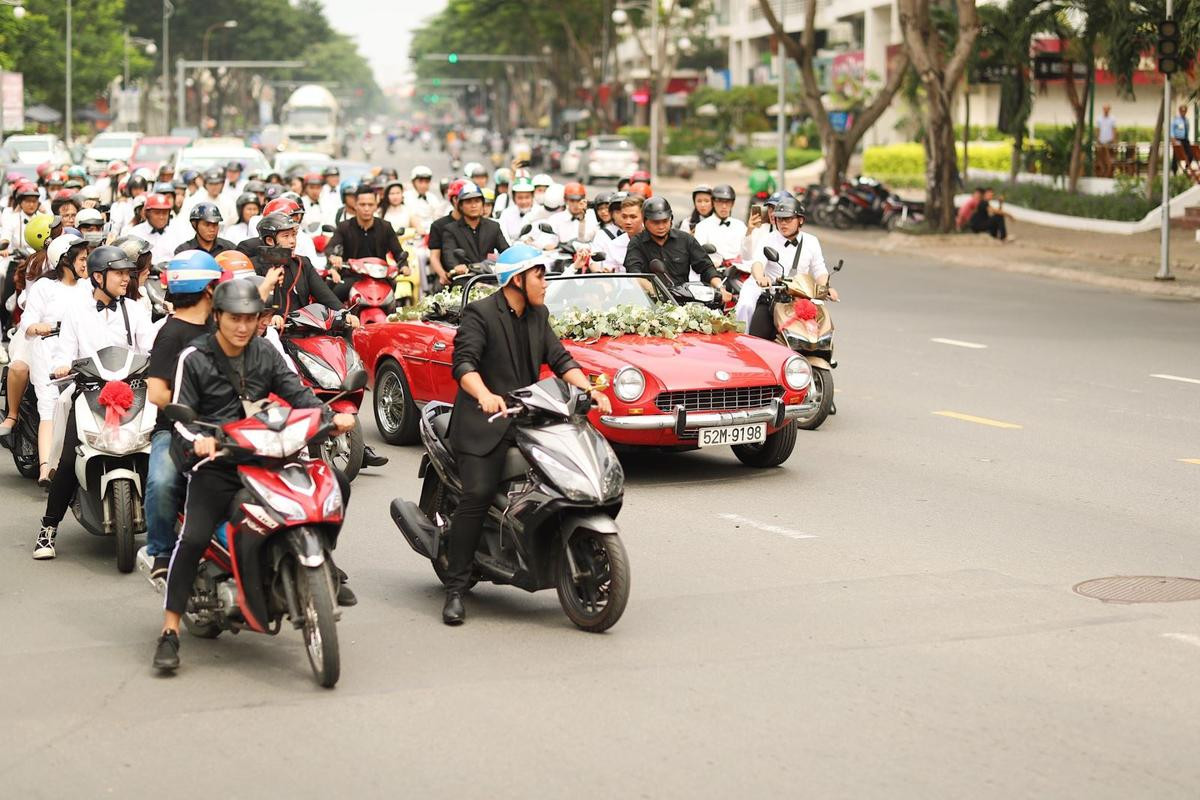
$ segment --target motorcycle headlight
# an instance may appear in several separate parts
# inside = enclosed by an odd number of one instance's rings
[[[798,391],[808,386],[811,380],[811,369],[806,359],[799,356],[790,356],[785,363],[783,370],[783,378],[785,383],[790,389]]]
[[[308,373],[320,388],[327,390],[335,390],[340,387],[341,381],[336,372],[310,355],[301,351],[297,351],[296,356]]]
[[[602,495],[604,500],[611,500],[622,493],[624,477],[623,469],[619,461],[614,454],[605,466],[602,482]]]
[[[302,520],[307,516],[299,503],[269,488],[256,479],[249,475],[244,474],[243,477],[258,496],[268,507],[281,514],[287,520]]]
[[[619,399],[627,403],[636,401],[644,393],[646,384],[644,374],[634,366],[625,366],[618,370],[614,376],[613,385],[614,392]]]
[[[388,267],[384,265],[370,265],[368,268],[368,274],[371,278],[378,279],[384,279],[387,277]]]
[[[281,431],[262,429],[240,431],[240,435],[250,442],[259,455],[274,458],[282,458],[297,453],[307,445],[308,439],[308,424],[306,420],[289,424]]]
[[[322,507],[322,513],[326,518],[334,516],[342,513],[343,505],[343,501],[339,485],[335,482]]]
[[[135,431],[124,428],[103,428],[97,432],[85,432],[85,438],[88,445],[94,449],[113,455],[124,455],[138,451],[149,446],[150,438],[148,433]]]
[[[564,463],[543,449],[532,446],[529,451],[537,465],[546,476],[563,494],[567,499],[578,502],[599,502],[596,489],[588,478],[571,465]]]

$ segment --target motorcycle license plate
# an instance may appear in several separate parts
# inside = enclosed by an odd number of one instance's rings
[[[726,446],[765,442],[767,428],[766,423],[754,423],[752,424],[706,428],[700,428],[699,433],[699,447]]]

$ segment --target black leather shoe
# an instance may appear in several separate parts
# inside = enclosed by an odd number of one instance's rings
[[[460,593],[456,592],[448,592],[443,609],[443,622],[448,625],[461,625],[465,620],[465,612]]]
[[[337,605],[341,607],[349,607],[357,604],[357,599],[356,595],[350,587],[345,583],[340,583],[336,597]]]
[[[389,463],[389,457],[377,454],[371,446],[365,446],[364,450],[363,465],[369,467],[378,467],[383,466]]]
[[[180,661],[178,653],[180,645],[177,633],[173,631],[164,631],[159,638],[153,660],[154,669],[172,671],[179,667]]]

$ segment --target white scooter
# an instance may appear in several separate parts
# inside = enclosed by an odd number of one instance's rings
[[[90,534],[115,537],[118,570],[127,573],[134,569],[137,549],[134,536],[145,532],[144,493],[150,450],[150,439],[155,426],[156,407],[148,403],[145,379],[148,357],[123,346],[111,346],[99,350],[94,357],[75,361],[71,367],[76,391],[72,399],[79,442],[75,466],[79,486],[71,505],[75,517]]]

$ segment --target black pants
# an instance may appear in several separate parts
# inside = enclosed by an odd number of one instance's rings
[[[3,290],[0,294],[0,326],[1,324],[0,337],[11,327],[11,315],[7,308],[7,301],[16,291],[15,282],[18,266],[17,260],[13,259],[8,264],[4,280]],[[14,241],[13,246],[19,245]],[[20,267],[24,268],[23,262]]]
[[[1195,155],[1190,142],[1186,139],[1175,139],[1174,141],[1178,143],[1184,151],[1187,160],[1185,167],[1189,165],[1195,161]],[[1172,174],[1177,174],[1179,162],[1172,154],[1171,166]]]
[[[513,435],[509,431],[494,449],[485,455],[456,454],[460,478],[463,486],[463,494],[452,518],[449,536],[449,575],[446,587],[447,592],[466,592],[473,569],[474,559],[482,535],[483,521],[499,487],[507,450],[513,445]]]
[[[42,524],[56,526],[62,521],[78,488],[78,481],[75,470],[76,448],[79,443],[74,404],[67,418],[62,449],[56,471],[49,487],[46,509]]]
[[[766,295],[760,297],[751,318],[747,331],[749,335],[772,341],[776,339],[777,334],[774,319],[773,305]]]
[[[973,219],[971,223],[971,228],[975,233],[986,232],[995,238],[1002,240],[1006,239],[1007,235],[1005,217],[1000,214],[991,214],[984,220]]]
[[[203,467],[189,474],[183,527],[171,558],[167,582],[165,610],[181,614],[185,611],[201,560],[219,524],[229,519],[233,500],[243,485],[235,469],[225,466]],[[342,493],[344,507],[349,506],[350,486],[340,471],[333,470]]]
[[[358,281],[362,279],[361,275],[351,272],[347,266],[341,270],[342,281],[331,286],[334,293],[343,303],[348,302],[351,289]]]

